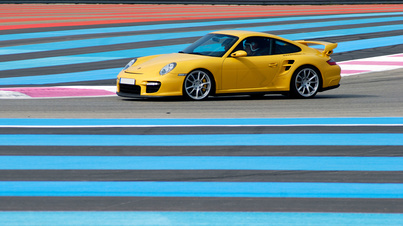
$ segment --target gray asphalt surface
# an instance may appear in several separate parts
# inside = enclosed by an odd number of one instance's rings
[[[202,102],[185,101],[180,98],[138,99],[132,99],[116,97],[92,98],[42,99],[0,99],[0,117],[5,118],[122,118],[219,118],[290,117],[386,117],[403,116],[403,92],[401,88],[403,81],[403,69],[390,71],[364,74],[342,78],[341,84],[339,88],[320,93],[315,98],[306,100],[290,99],[281,95],[267,95],[263,98],[255,99],[248,96],[230,96],[214,97]]]

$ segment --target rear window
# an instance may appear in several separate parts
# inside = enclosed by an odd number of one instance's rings
[[[277,40],[275,40],[274,45],[274,54],[283,54],[299,52],[302,50],[299,47],[289,43],[283,41]]]

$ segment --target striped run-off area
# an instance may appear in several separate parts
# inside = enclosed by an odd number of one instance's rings
[[[403,225],[403,153],[403,118],[368,118],[180,119],[31,119],[2,118],[0,122],[0,225],[265,225]],[[133,57],[178,51],[209,31],[225,29],[243,29],[273,33],[291,39],[320,40],[338,42],[339,46],[333,56],[350,75],[371,70],[382,71],[374,62],[383,62],[384,66],[396,66],[403,51],[403,5],[260,6],[124,5],[4,5],[0,6],[0,95],[12,98],[29,98],[114,95],[113,87],[117,73]]]
[[[343,67],[342,76],[394,69],[402,67],[403,39],[403,4],[367,5],[266,6],[188,5],[79,5],[3,4],[0,8],[0,98],[36,98],[92,96],[114,96],[115,77],[123,66],[134,57],[179,51],[208,32],[223,29],[242,29],[270,33],[294,40],[320,40],[340,43],[332,57]]]
[[[182,119],[14,119],[6,118],[0,120],[0,218],[2,225],[56,225],[105,225],[324,225],[383,225],[400,225],[403,221],[403,156],[401,151],[403,146],[403,118],[322,118]]]
[[[346,76],[374,72],[385,71],[397,69],[403,67],[403,54],[394,54],[392,55],[383,56],[377,57],[365,58],[356,60],[346,61],[340,62],[339,65],[343,68],[342,72],[342,76]]]

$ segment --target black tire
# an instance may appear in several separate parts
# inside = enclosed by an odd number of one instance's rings
[[[185,98],[192,100],[203,100],[207,98],[210,94],[212,94],[214,86],[214,81],[212,76],[207,72],[203,70],[195,70],[191,72],[186,76],[186,77],[183,84],[183,94]]]
[[[298,98],[311,98],[315,96],[319,90],[321,86],[321,76],[319,72],[316,68],[308,66],[304,66],[297,69],[294,73],[291,80],[290,87],[290,93],[291,97]]]

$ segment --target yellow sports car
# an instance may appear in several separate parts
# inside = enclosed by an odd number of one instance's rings
[[[183,96],[192,100],[203,100],[209,96],[235,94],[245,94],[257,96],[272,93],[279,93],[298,98],[307,98],[314,97],[318,92],[339,87],[341,69],[330,56],[338,44],[318,41],[291,41],[271,34],[234,30],[227,30],[209,33],[178,53],[148,56],[136,58],[129,62],[123,70],[119,73],[117,81],[117,95],[124,97],[142,97]],[[324,46],[324,49],[317,49],[316,46]]]

